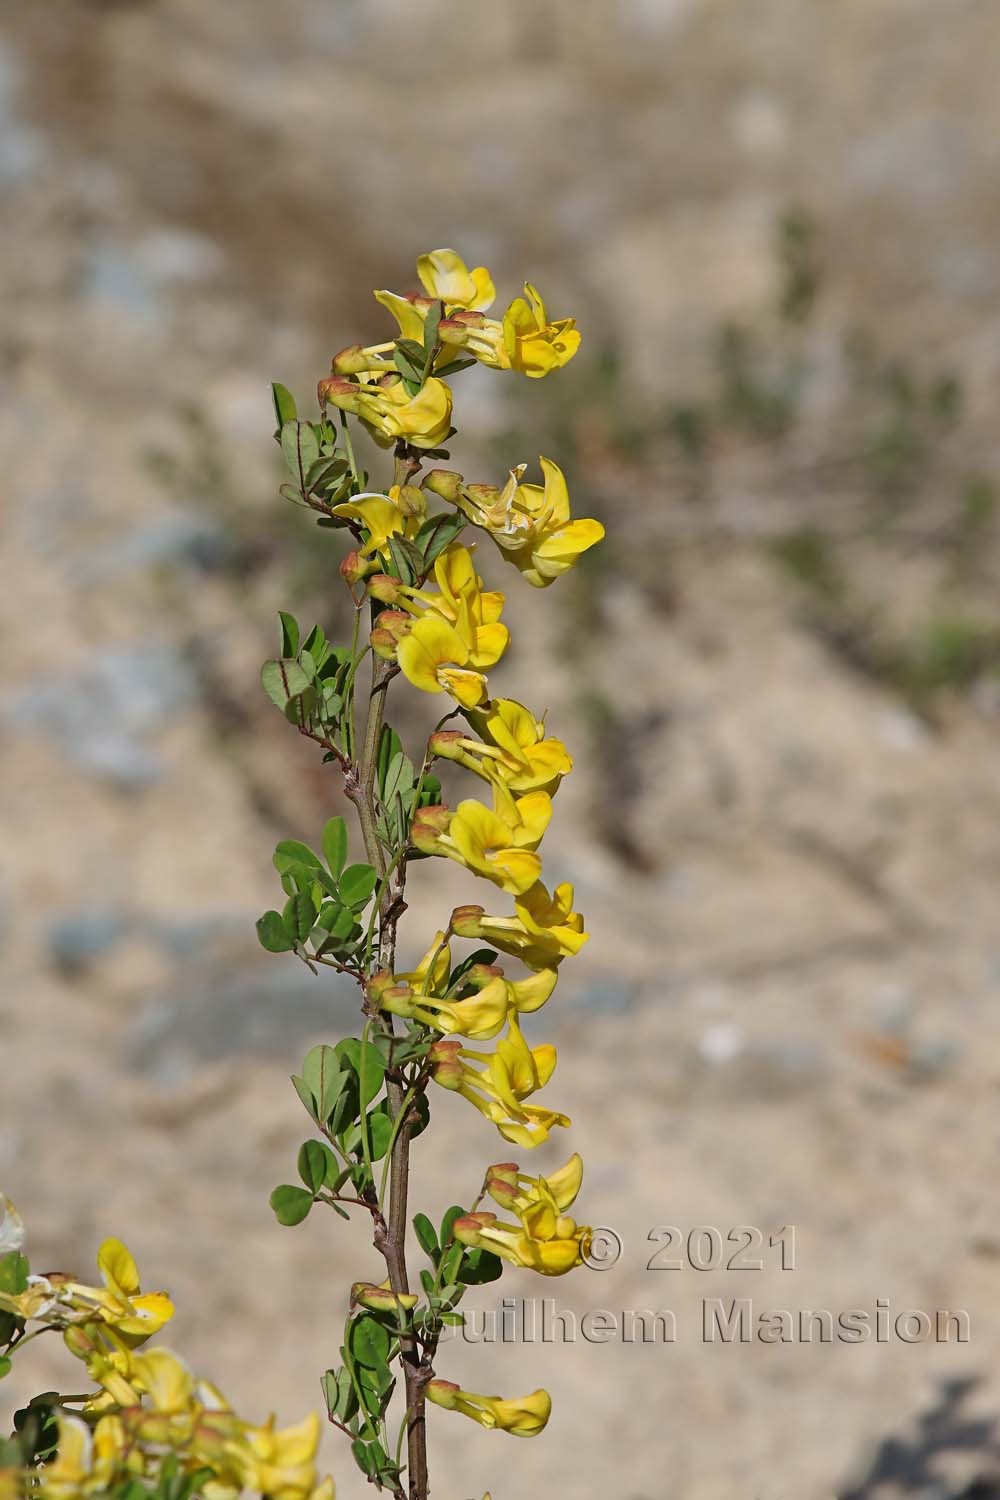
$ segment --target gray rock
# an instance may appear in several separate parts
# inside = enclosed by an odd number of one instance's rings
[[[288,957],[270,966],[265,962],[237,976],[221,968],[210,968],[151,1000],[135,1022],[127,1044],[130,1066],[169,1086],[190,1078],[200,1065],[240,1054],[284,1058],[294,1065],[305,1047],[323,1036],[335,1041],[346,1032],[360,1030],[360,993],[350,981],[323,970],[315,976]]]
[[[10,188],[29,177],[39,169],[47,154],[46,143],[41,133],[20,122],[17,116],[17,97],[22,77],[14,55],[7,45],[0,41],[0,186]]]
[[[60,970],[69,975],[77,975],[111,952],[128,931],[129,925],[125,917],[116,909],[92,908],[63,914],[49,926],[46,936],[46,946],[51,960]]]
[[[594,980],[577,991],[574,997],[574,1004],[591,1013],[618,1015],[626,1013],[637,1003],[638,995],[637,985],[613,975],[609,975]]]
[[[72,677],[43,680],[23,691],[9,706],[6,717],[18,728],[41,733],[51,740],[78,769],[104,777],[124,790],[139,790],[162,773],[160,758],[142,743],[197,697],[197,680],[192,668],[174,647],[164,643],[113,648],[95,659],[88,671]]]
[[[226,562],[230,549],[225,533],[208,519],[191,513],[179,512],[162,516],[86,553],[72,565],[71,572],[75,581],[87,587],[143,568],[155,566],[185,566],[208,572],[216,571]]]

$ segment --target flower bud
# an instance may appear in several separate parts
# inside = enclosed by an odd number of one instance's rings
[[[378,617],[376,626],[371,631],[370,639],[373,650],[382,660],[394,660],[400,641],[408,632],[412,624],[410,617],[401,611],[384,610]]]
[[[400,586],[399,581],[384,573],[378,572],[369,578],[367,588],[368,595],[384,604],[393,605],[397,603],[400,596]]]
[[[371,355],[366,352],[362,346],[356,344],[345,348],[335,354],[331,362],[331,374],[344,376],[363,372],[371,368],[373,363]]]
[[[376,565],[373,560],[363,558],[358,551],[354,550],[345,555],[340,565],[340,574],[349,587],[353,587],[364,580]]]
[[[469,904],[454,909],[450,921],[450,928],[456,935],[467,938],[479,938],[481,934],[481,920],[485,915],[485,909],[481,906]]]
[[[463,1067],[460,1059],[461,1043],[457,1041],[441,1041],[433,1044],[428,1050],[427,1057],[430,1064],[433,1078],[440,1086],[453,1090],[460,1088],[463,1080]]]
[[[444,805],[436,805],[419,809],[413,818],[410,830],[411,841],[419,851],[429,853],[436,852],[438,841],[448,831],[452,818],[451,810]]]
[[[444,469],[433,469],[424,476],[423,483],[423,488],[453,504],[458,500],[462,483],[462,476],[456,472]]]
[[[432,1403],[447,1409],[454,1409],[461,1387],[456,1383],[440,1378],[436,1378],[429,1381],[425,1387],[424,1392],[426,1399]]]
[[[354,1283],[351,1290],[351,1306],[359,1305],[373,1311],[397,1312],[401,1309],[410,1310],[418,1304],[419,1296],[409,1293],[395,1293],[390,1288],[365,1282]]]
[[[324,409],[336,396],[351,398],[356,398],[359,388],[350,381],[337,374],[318,381],[317,392],[319,404]]]
[[[407,484],[398,487],[398,493],[394,491],[392,496],[401,514],[409,517],[425,515],[426,510],[426,499],[422,490],[418,487]]]
[[[441,758],[456,759],[460,758],[462,742],[466,737],[462,731],[452,730],[443,730],[433,733],[429,738],[428,747],[432,756],[436,756]]]

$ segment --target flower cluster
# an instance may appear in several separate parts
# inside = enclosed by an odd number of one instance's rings
[[[17,1468],[0,1466],[0,1492],[6,1500],[35,1495],[41,1500],[80,1500],[129,1493],[135,1480],[154,1485],[168,1475],[177,1494],[194,1489],[214,1500],[235,1500],[246,1491],[281,1500],[335,1500],[332,1479],[318,1480],[315,1464],[321,1426],[315,1412],[292,1428],[276,1429],[273,1417],[264,1425],[251,1424],[236,1414],[213,1384],[195,1377],[180,1357],[164,1348],[145,1348],[147,1340],[173,1317],[173,1304],[164,1292],[142,1293],[136,1261],[120,1240],[107,1239],[98,1250],[99,1287],[59,1274],[31,1275],[20,1252],[24,1229],[11,1203],[0,1194],[0,1249],[7,1251],[0,1265],[17,1290],[0,1292],[0,1311],[18,1321],[13,1347],[47,1329],[61,1329],[65,1346],[84,1366],[95,1388],[91,1393],[53,1400],[48,1409],[55,1432],[39,1464]]]

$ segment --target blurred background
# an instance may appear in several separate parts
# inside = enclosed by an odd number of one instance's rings
[[[318,1375],[337,1360],[346,1283],[376,1269],[363,1226],[315,1216],[293,1234],[274,1223],[266,1195],[293,1172],[306,1121],[287,1078],[308,1045],[353,1025],[353,994],[257,947],[252,922],[279,894],[270,854],[279,837],[313,838],[342,803],[335,776],[287,730],[256,682],[280,606],[340,629],[339,549],[282,501],[267,382],[281,379],[305,407],[335,348],[392,335],[370,288],[413,289],[416,253],[443,244],[493,268],[503,306],[527,275],[585,334],[577,361],[542,384],[476,371],[458,379],[455,466],[485,482],[544,451],[567,468],[576,512],[604,520],[609,541],[543,597],[485,558],[491,580],[509,586],[514,645],[496,685],[541,707],[578,756],[546,844],[548,874],[573,880],[593,938],[532,1030],[561,1048],[547,1101],[575,1116],[574,1130],[530,1163],[546,1169],[577,1147],[588,1164],[581,1214],[622,1236],[619,1264],[541,1288],[569,1308],[674,1309],[674,1345],[447,1346],[439,1373],[508,1395],[546,1383],[556,1406],[546,1437],[518,1447],[442,1413],[431,1423],[435,1494],[727,1497],[989,1496],[1000,1483],[1000,1222],[997,1211],[1000,808],[997,392],[1000,381],[1000,8],[980,0],[517,0],[477,7],[446,0],[49,0],[0,12],[0,431],[4,468],[3,594],[0,1181],[25,1215],[34,1266],[89,1270],[100,1237],[118,1233],[180,1307],[168,1339],[248,1412],[291,1420],[318,1401]],[[967,1309],[969,1343],[703,1344],[699,1308],[710,1298],[753,1297],[754,1308]],[[658,1225],[796,1227],[797,1269],[646,1271]],[[475,1192],[483,1165],[510,1152],[459,1100],[438,1099],[443,1126],[420,1143],[414,1204],[438,1211]],[[436,861],[416,868],[408,932],[415,952],[470,882]],[[66,1362],[46,1340],[20,1362],[13,1398],[62,1382]],[[333,1432],[324,1450],[347,1500],[363,1487]],[[540,1294],[528,1273],[511,1272],[480,1296]]]

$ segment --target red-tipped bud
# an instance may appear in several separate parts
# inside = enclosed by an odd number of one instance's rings
[[[461,1243],[470,1247],[475,1247],[479,1245],[482,1230],[492,1224],[496,1222],[496,1215],[490,1212],[474,1212],[457,1218],[453,1223],[452,1228],[453,1237]]]
[[[370,640],[374,653],[384,660],[394,660],[399,643],[407,633],[412,623],[408,615],[400,611],[385,610],[378,617],[378,621],[371,633]]]
[[[373,974],[367,982],[366,989],[368,997],[378,1006],[382,995],[386,990],[395,984],[395,977],[390,971],[383,969]]]
[[[319,381],[317,388],[317,394],[320,407],[324,408],[338,397],[356,397],[359,389],[354,383],[338,375],[333,375]]]
[[[461,754],[462,741],[466,738],[462,731],[450,730],[442,730],[434,733],[429,737],[428,746],[432,756],[451,759],[459,759]]]
[[[518,1169],[516,1164],[504,1163],[489,1168],[486,1177],[486,1190],[501,1207],[509,1209],[513,1207],[519,1192],[517,1179]]]
[[[452,817],[450,809],[442,805],[436,805],[419,809],[412,820],[410,832],[411,841],[419,851],[429,853],[436,853],[438,841],[448,830]]]
[[[360,373],[372,368],[373,362],[372,357],[366,352],[362,346],[356,344],[345,348],[335,354],[331,362],[331,374],[343,376]]]
[[[444,469],[433,469],[424,476],[423,483],[423,488],[449,502],[454,503],[458,500],[462,483],[462,476],[456,472]]]
[[[400,586],[399,581],[381,572],[377,572],[368,579],[367,592],[369,596],[386,605],[395,605],[400,597]]]
[[[481,905],[462,905],[454,910],[450,920],[450,928],[456,935],[468,938],[476,938],[480,936],[480,923],[485,914],[485,910]]]
[[[363,581],[377,564],[373,560],[363,558],[355,549],[346,554],[341,563],[339,571],[344,580],[351,588]]]
[[[77,1325],[69,1325],[63,1334],[65,1346],[78,1358],[85,1360],[98,1351],[98,1346],[89,1336],[85,1328]]]
[[[452,1090],[459,1089],[463,1081],[463,1068],[460,1057],[461,1042],[443,1040],[432,1045],[428,1050],[427,1057],[430,1064],[432,1076],[439,1085]]]
[[[411,1310],[420,1301],[417,1295],[409,1293],[397,1294],[390,1289],[372,1283],[360,1282],[352,1284],[351,1295],[351,1306],[361,1306],[370,1310],[386,1312],[397,1312],[401,1309]]]

